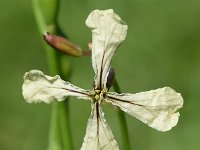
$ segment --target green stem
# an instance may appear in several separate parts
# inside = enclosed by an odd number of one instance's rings
[[[65,114],[69,114],[69,101],[67,100],[63,102],[58,104],[59,112],[60,117],[59,115],[60,120],[59,118],[60,124],[60,128],[63,133],[61,133],[63,144],[63,150],[71,150],[73,149],[72,140],[70,129],[69,120],[70,118],[68,117],[70,116]]]
[[[54,103],[53,105],[52,103],[51,119],[50,125],[49,136],[48,150],[62,150],[62,145],[60,141],[61,141],[60,132],[59,126],[59,122],[58,115],[59,117],[58,108],[58,103]]]
[[[48,150],[72,150],[73,148],[69,122],[69,112],[68,108],[69,102],[61,102],[57,103],[57,102],[52,104],[51,123],[50,121],[49,139]],[[48,31],[48,32],[56,34],[59,30],[56,21],[57,17],[59,0],[32,0],[32,3],[35,16],[38,27],[41,34],[42,35],[43,33]],[[60,57],[60,55],[52,48],[46,44],[44,44],[49,70],[51,75],[55,75],[58,74],[62,76],[67,75],[68,76],[64,78],[69,80],[69,78],[70,68],[67,73],[63,73],[62,70],[62,63]]]
[[[126,121],[125,114],[123,111],[118,108],[117,112],[119,120],[121,133],[123,144],[124,148],[122,149],[127,150],[131,150],[131,147],[129,138],[127,125]],[[121,93],[121,91],[117,81],[116,82],[116,78],[113,83],[113,87],[114,89],[117,93]]]

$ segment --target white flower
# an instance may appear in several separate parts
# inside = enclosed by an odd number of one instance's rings
[[[92,31],[92,63],[95,74],[94,83],[94,89],[91,91],[82,89],[60,79],[59,76],[52,77],[45,75],[40,71],[34,70],[27,72],[24,77],[23,91],[23,95],[27,102],[32,103],[42,102],[49,103],[56,101],[63,101],[69,96],[75,96],[79,98],[92,101],[92,111],[87,126],[86,133],[81,150],[110,150],[112,149],[117,150],[119,148],[110,128],[106,122],[101,107],[101,102],[104,101],[119,107],[122,110],[135,117],[151,127],[161,131],[168,131],[177,124],[179,116],[179,112],[177,112],[183,105],[183,100],[180,94],[169,87],[160,88],[155,90],[133,94],[126,93],[120,94],[112,92],[109,92],[106,86],[107,78],[110,68],[111,59],[120,43],[125,39],[128,27],[121,19],[120,17],[111,10],[99,11],[101,10],[93,10],[86,20],[86,24]]]

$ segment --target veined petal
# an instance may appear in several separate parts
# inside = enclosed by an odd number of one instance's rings
[[[116,49],[125,38],[127,33],[128,26],[121,19],[118,15],[114,13],[112,9],[111,9],[103,11],[97,10],[92,11],[88,17],[86,21],[86,25],[92,30],[92,63],[95,74],[95,89],[101,89],[106,85],[106,81],[108,73],[110,69],[110,63],[113,56],[116,50]]]
[[[124,111],[133,116],[152,127],[160,131],[167,131],[169,130],[177,124],[180,113],[176,111],[178,111],[183,105],[183,99],[180,93],[178,93],[169,87],[163,87],[165,88],[161,88],[154,90],[133,94],[126,94],[128,93],[123,94],[111,93],[107,93],[107,96],[106,101],[112,103],[112,104],[117,106]]]
[[[91,115],[88,121],[87,125],[86,134],[84,138],[84,141],[82,145],[81,150],[119,150],[119,148],[116,141],[115,141],[114,137],[110,128],[107,124],[101,109],[98,102],[94,103],[96,104],[92,104],[92,110]]]
[[[32,70],[26,73],[25,73],[23,86],[22,87],[22,92],[25,100],[29,103],[36,103],[41,102],[50,103],[53,101],[58,100],[56,101],[61,101],[65,100],[66,97],[71,96],[75,96],[79,98],[86,99],[90,99],[88,95],[88,91],[85,90],[80,88],[73,85],[68,82],[61,80],[60,76],[57,75],[53,77],[48,76],[43,74],[44,73],[38,70]]]

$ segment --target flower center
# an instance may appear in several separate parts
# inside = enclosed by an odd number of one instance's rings
[[[97,101],[101,101],[100,102],[104,99],[106,95],[106,91],[104,89],[102,90],[97,89],[93,90],[90,94],[90,95],[93,99],[93,100]]]

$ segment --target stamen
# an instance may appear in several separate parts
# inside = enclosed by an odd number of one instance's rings
[[[96,94],[100,94],[101,91],[97,89],[95,91]]]
[[[98,100],[96,101],[100,100],[100,95],[95,95],[95,100]]]

